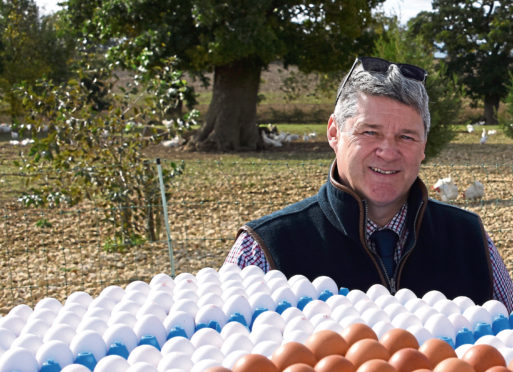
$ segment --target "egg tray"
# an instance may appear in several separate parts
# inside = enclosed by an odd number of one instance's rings
[[[438,372],[484,372],[484,367],[499,366],[513,370],[513,316],[500,301],[492,300],[480,305],[463,296],[448,300],[440,291],[430,291],[420,299],[409,289],[401,289],[393,296],[381,285],[373,285],[366,291],[338,287],[331,278],[324,276],[311,281],[301,274],[287,279],[281,271],[273,270],[265,273],[255,265],[242,269],[232,264],[226,264],[217,271],[212,268],[203,268],[195,274],[182,273],[173,278],[163,273],[155,275],[149,283],[134,280],[125,287],[108,286],[95,298],[82,291],[73,292],[63,304],[54,298],[41,299],[33,308],[19,304],[0,320],[0,372],[42,372],[193,371],[285,371],[298,372],[312,370],[320,372],[341,370],[340,363],[345,363],[348,371],[368,372],[411,371],[417,366]],[[429,347],[436,344],[436,351],[432,352]]]

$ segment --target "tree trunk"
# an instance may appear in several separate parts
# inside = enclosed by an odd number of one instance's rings
[[[499,98],[494,96],[485,96],[484,103],[484,111],[485,123],[488,125],[494,125],[498,124],[497,114],[499,106]]]
[[[262,67],[257,61],[246,59],[221,66],[217,66],[214,71],[214,82],[212,99],[207,114],[206,120],[199,132],[193,139],[191,144],[192,148],[200,150],[234,151],[245,150],[254,150],[260,148],[262,143],[256,123],[256,113],[257,97]]]

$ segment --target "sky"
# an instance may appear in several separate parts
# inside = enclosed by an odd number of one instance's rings
[[[416,15],[418,12],[426,10],[428,11],[432,10],[431,5],[431,0],[385,0],[384,6],[385,14],[390,15],[394,14],[399,16],[402,24],[406,23],[408,19]],[[34,0],[40,9],[42,14],[48,14],[59,10],[58,2],[63,0]]]

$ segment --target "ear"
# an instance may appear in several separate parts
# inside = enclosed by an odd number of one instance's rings
[[[330,147],[336,151],[336,149],[338,142],[339,137],[338,134],[338,130],[337,123],[333,115],[331,115],[328,122],[327,129],[327,136]]]

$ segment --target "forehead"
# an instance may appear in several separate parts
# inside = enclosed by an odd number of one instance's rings
[[[388,97],[382,96],[376,96],[365,94],[361,94],[358,98],[357,112],[353,123],[356,125],[368,124],[375,125],[389,125],[393,124],[397,126],[406,126],[412,129],[416,129],[424,131],[424,126],[422,118],[415,108]]]

